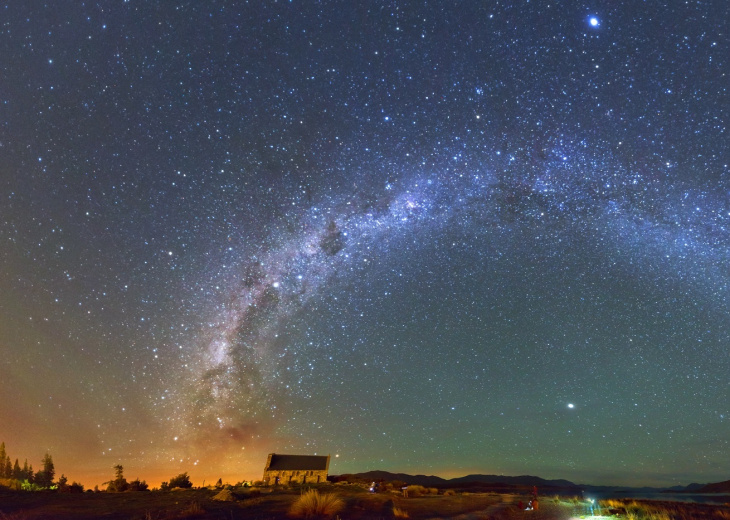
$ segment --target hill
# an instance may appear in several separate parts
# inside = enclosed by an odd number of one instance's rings
[[[346,476],[365,481],[400,481],[410,484],[441,488],[481,487],[500,488],[520,488],[536,486],[544,488],[577,489],[581,487],[567,480],[549,480],[530,475],[516,476],[473,474],[451,479],[445,479],[437,476],[415,475],[400,473],[394,473],[378,470]]]
[[[687,492],[702,493],[730,493],[730,480],[720,482],[707,484],[692,491]]]
[[[402,473],[394,473],[378,470],[361,473],[338,476],[332,476],[333,479],[354,479],[364,481],[401,481],[409,484],[440,488],[487,488],[497,490],[508,490],[535,486],[559,491],[570,491],[579,494],[581,490],[587,492],[614,492],[619,489],[625,492],[638,492],[697,493],[730,493],[730,480],[721,482],[705,484],[692,483],[686,486],[675,486],[662,488],[648,487],[635,488],[610,486],[599,486],[583,484],[576,484],[570,481],[562,479],[551,480],[529,475],[516,476],[473,474],[451,479],[446,479],[432,475],[413,475]]]

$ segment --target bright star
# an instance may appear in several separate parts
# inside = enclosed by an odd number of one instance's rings
[[[572,409],[576,406],[572,403],[568,403],[568,408]]]
[[[593,27],[597,27],[600,25],[600,21],[597,17],[593,16],[591,16],[588,21],[589,21],[589,24]]]

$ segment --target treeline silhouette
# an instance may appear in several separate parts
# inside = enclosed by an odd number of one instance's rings
[[[35,472],[26,459],[21,467],[17,457],[13,465],[10,457],[7,453],[5,444],[3,441],[0,445],[0,486],[19,491],[55,490],[61,492],[80,493],[84,491],[84,486],[77,482],[68,483],[68,479],[63,474],[56,482],[55,477],[55,467],[51,455],[47,452],[41,462],[42,469]],[[145,481],[138,478],[132,481],[127,481],[123,473],[123,467],[120,463],[112,467],[115,471],[115,478],[102,484],[106,486],[105,492],[149,491],[149,486]],[[160,491],[166,491],[176,488],[189,488],[193,486],[186,471],[161,484]],[[99,488],[95,486],[93,491],[98,492]]]
[[[0,445],[0,484],[11,489],[22,490],[31,490],[55,489],[65,492],[83,492],[83,486],[76,482],[69,484],[64,474],[55,482],[55,468],[52,457],[49,453],[46,453],[41,462],[42,468],[35,473],[32,466],[26,458],[21,468],[18,457],[12,464],[3,441]]]

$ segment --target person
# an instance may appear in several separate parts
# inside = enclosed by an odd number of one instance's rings
[[[408,487],[407,485],[402,487],[403,495],[404,498],[408,498]]]
[[[537,499],[536,498],[532,500],[532,506],[533,510],[539,510],[539,503]]]

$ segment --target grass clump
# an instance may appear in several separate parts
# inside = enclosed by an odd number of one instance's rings
[[[428,494],[429,492],[428,488],[421,485],[408,485],[407,492],[409,497],[416,497]]]
[[[224,488],[211,498],[212,500],[219,501],[231,502],[235,501],[235,497],[230,489],[226,489]]]
[[[398,507],[394,506],[392,511],[394,519],[395,518],[409,518],[409,515],[407,511]]]
[[[344,507],[344,501],[335,494],[331,493],[320,494],[317,490],[311,490],[302,494],[292,505],[289,512],[291,516],[302,518],[327,517],[332,517],[341,511]]]

